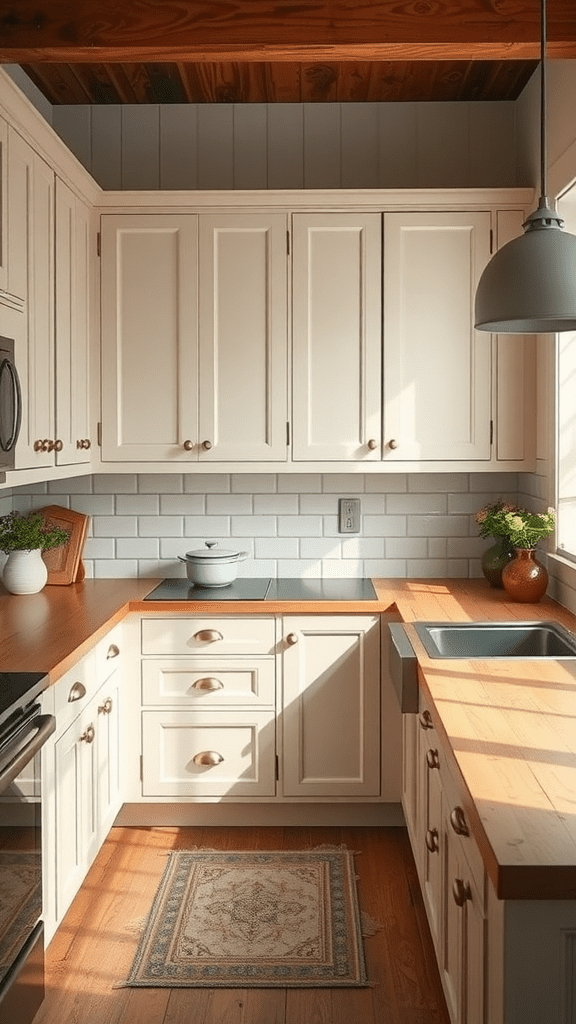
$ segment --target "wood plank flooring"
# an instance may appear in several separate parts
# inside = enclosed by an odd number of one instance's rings
[[[408,838],[404,828],[161,828],[113,828],[47,953],[47,996],[34,1024],[449,1024]],[[138,989],[115,988],[126,976],[136,948],[138,929],[148,911],[165,864],[164,853],[174,849],[308,849],[325,843],[342,844],[355,851],[360,906],[381,928],[363,940],[370,988],[360,989],[288,989],[284,990]]]

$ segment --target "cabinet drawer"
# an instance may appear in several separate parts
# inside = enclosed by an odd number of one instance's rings
[[[122,662],[123,653],[122,634],[122,624],[118,623],[107,635],[101,639],[95,649],[96,669],[96,677],[100,683],[106,680],[119,667]]]
[[[275,717],[273,711],[246,712],[161,712],[145,711],[142,715],[143,743],[143,795],[172,797],[191,796],[273,796],[275,792]],[[214,763],[200,764],[201,756]]]
[[[230,705],[252,705],[275,706],[275,662],[272,658],[250,659],[180,659],[150,659],[142,661],[142,700],[145,705],[173,705],[201,707],[214,707]]]
[[[60,733],[69,726],[79,713],[85,708],[96,691],[97,687],[95,668],[95,652],[91,651],[81,659],[78,663],[56,682],[54,689],[54,707],[58,732]]]
[[[146,618],[142,619],[142,655],[172,655],[198,653],[207,654],[273,654],[275,641],[275,618],[250,617],[246,618],[235,618],[227,617]]]

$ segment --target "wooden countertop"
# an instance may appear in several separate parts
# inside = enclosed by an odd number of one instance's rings
[[[449,746],[452,767],[459,773],[465,796],[465,809],[498,895],[502,898],[573,899],[576,894],[576,667],[574,662],[429,659],[413,629],[406,627],[419,659],[421,687],[432,703],[435,725]],[[378,601],[358,602],[209,602],[143,602],[159,580],[144,580],[86,580],[79,584],[46,587],[40,594],[15,597],[0,589],[0,671],[46,671],[53,683],[130,611],[170,614],[314,614],[398,612],[404,622],[425,621],[556,620],[576,632],[576,617],[547,597],[534,606],[507,601],[504,591],[490,589],[484,580],[374,580]]]

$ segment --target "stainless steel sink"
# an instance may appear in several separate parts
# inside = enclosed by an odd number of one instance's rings
[[[519,622],[468,622],[462,623],[428,622],[414,623],[414,627],[427,653],[432,658],[459,659],[546,659],[551,660],[576,658],[576,637],[556,622]]]

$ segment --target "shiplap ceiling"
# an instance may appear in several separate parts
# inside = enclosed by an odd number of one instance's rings
[[[52,104],[341,102],[513,100],[517,98],[539,61],[540,0],[251,0],[67,0],[0,0],[0,63],[19,63]],[[548,0],[548,53],[551,59],[576,58],[576,0]]]

